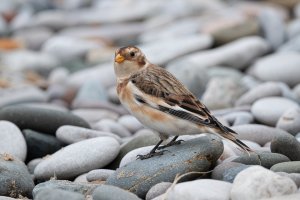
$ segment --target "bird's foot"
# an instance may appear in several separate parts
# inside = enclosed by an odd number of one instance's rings
[[[151,152],[147,154],[143,155],[137,155],[137,159],[143,160],[146,159],[156,156],[164,155],[162,154],[166,151],[168,150],[163,150],[161,151],[155,152]]]
[[[160,150],[165,148],[168,147],[175,145],[177,145],[181,144],[184,140],[180,140],[174,141],[173,140],[171,141],[165,145],[161,146],[158,147],[157,150]]]

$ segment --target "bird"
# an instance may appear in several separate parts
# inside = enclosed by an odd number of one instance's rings
[[[241,150],[248,152],[254,151],[236,137],[237,133],[233,130],[221,123],[195,95],[191,92],[173,75],[165,69],[150,62],[139,48],[134,46],[121,47],[115,51],[114,66],[114,70],[117,82],[117,93],[121,103],[124,107],[146,127],[158,133],[160,140],[148,154],[144,155],[137,155],[140,160],[163,154],[165,147],[179,144],[183,141],[176,139],[181,135],[191,135],[203,133],[211,133],[235,143]],[[175,137],[166,145],[160,146],[164,140],[168,139],[171,135]]]

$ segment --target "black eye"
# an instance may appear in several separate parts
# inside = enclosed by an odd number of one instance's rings
[[[133,57],[135,56],[135,52],[130,52],[130,56]]]

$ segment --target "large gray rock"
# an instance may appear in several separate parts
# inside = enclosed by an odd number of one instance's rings
[[[0,153],[6,153],[11,154],[17,157],[21,160],[24,161],[26,157],[27,153],[27,149],[26,142],[22,133],[16,125],[8,121],[0,121],[0,139],[1,137],[0,144]]]
[[[289,162],[284,162],[276,164],[273,166],[272,166],[270,170],[275,171],[273,172],[278,172],[295,173],[300,173],[300,161],[293,161]]]
[[[0,154],[0,172],[1,170],[0,177],[0,195],[14,197],[16,198],[20,196],[31,198],[32,196],[32,191],[34,187],[34,183],[30,174],[29,173],[25,164],[16,158],[11,155],[7,154]]]
[[[279,119],[276,125],[276,127],[284,130],[294,135],[295,135],[300,132],[300,108],[298,107],[296,108],[292,108],[284,112],[282,116]]]
[[[147,200],[151,200],[158,196],[159,196],[165,193],[168,189],[169,188],[171,187],[172,183],[168,182],[162,182],[157,184],[152,187],[151,188],[147,193],[145,199]]]
[[[27,106],[11,106],[0,109],[0,120],[10,121],[15,124],[21,129],[29,129],[45,133],[54,135],[56,131],[60,126],[67,125],[72,125],[86,128],[90,128],[89,124],[85,121],[79,117],[67,112],[57,111],[58,110],[45,109]]]
[[[37,200],[57,200],[61,199],[84,200],[85,198],[82,194],[75,192],[67,191],[60,189],[44,189],[37,194],[34,199]]]
[[[113,186],[109,185],[102,185],[98,187],[97,187],[92,194],[93,200],[125,200],[141,200],[136,195],[118,187]]]
[[[37,166],[34,171],[34,174],[37,179],[48,179],[53,176],[55,176],[59,179],[66,179],[73,178],[81,174],[89,171],[94,169],[101,168],[105,166],[115,159],[119,152],[120,147],[118,142],[114,139],[109,137],[101,137],[99,138],[94,138],[75,143],[68,146],[58,151],[52,155],[46,158],[40,163]]]
[[[179,145],[172,146],[165,149],[166,150],[163,155],[154,157],[144,160],[137,160],[119,168],[114,175],[110,176],[106,183],[109,185],[114,185],[130,191],[138,195],[139,197],[144,198],[149,189],[154,185],[160,182],[172,182],[175,178],[177,174],[182,174],[193,171],[201,172],[205,172],[215,165],[216,162],[222,153],[223,147],[221,140],[215,136],[210,136],[208,137],[201,137],[186,141]]]
[[[87,173],[86,177],[87,181],[91,182],[94,181],[106,181],[108,177],[114,173],[115,173],[115,170],[103,169],[96,169],[94,170],[93,170]]]

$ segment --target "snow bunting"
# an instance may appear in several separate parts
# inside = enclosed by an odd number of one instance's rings
[[[118,49],[115,53],[114,69],[117,79],[117,92],[121,102],[142,124],[158,133],[161,139],[157,145],[151,150],[149,154],[139,156],[140,159],[145,159],[157,155],[161,155],[164,151],[156,151],[167,146],[180,143],[180,141],[176,141],[179,135],[189,135],[203,133],[212,133],[229,140],[233,142],[246,152],[253,152],[249,147],[235,137],[236,132],[220,123],[210,112],[185,86],[170,73],[164,69],[156,65],[150,63],[138,47],[129,46]],[[160,148],[159,145],[170,136],[176,136],[166,145]]]

